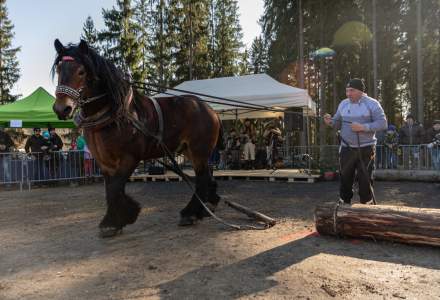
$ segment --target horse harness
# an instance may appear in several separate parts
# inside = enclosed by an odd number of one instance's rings
[[[267,222],[261,226],[245,225],[238,225],[229,223],[215,215],[209,207],[205,204],[197,193],[191,182],[189,177],[179,166],[172,153],[168,148],[163,141],[164,125],[164,121],[162,109],[156,99],[149,97],[147,98],[153,103],[158,119],[157,133],[153,134],[142,121],[129,112],[126,116],[134,127],[147,137],[152,137],[157,140],[158,145],[170,160],[172,165],[166,163],[162,161],[157,161],[164,166],[171,170],[181,177],[193,192],[196,197],[203,207],[214,219],[227,226],[237,230],[249,229],[256,230],[263,230],[271,227],[275,225],[275,221]],[[76,103],[79,110],[74,117],[74,124],[79,127],[98,130],[116,121],[115,120],[114,114],[110,107],[106,106],[102,109],[93,115],[88,117],[84,116],[82,108],[87,104],[102,98],[105,94],[83,99],[81,94],[82,89],[76,90],[67,86],[60,85],[56,87],[56,95],[61,94],[71,97]],[[133,89],[130,87],[124,103],[130,103],[133,99]],[[63,60],[72,60],[69,58],[65,59],[63,56]]]

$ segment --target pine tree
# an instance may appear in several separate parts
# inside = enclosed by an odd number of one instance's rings
[[[243,53],[240,55],[239,64],[238,62],[239,71],[238,75],[249,75],[251,72],[251,66],[249,60],[249,53],[247,49],[244,49]]]
[[[424,109],[425,113],[425,121],[424,123],[428,128],[434,119],[440,119],[440,40],[440,27],[438,21],[440,18],[440,2],[435,0],[423,1],[423,9],[422,13],[425,20],[425,26],[423,43],[424,55],[424,95],[425,105]]]
[[[93,48],[99,52],[99,46],[98,42],[99,42],[98,36],[98,32],[95,27],[93,20],[90,15],[88,16],[83,26],[83,31],[81,35],[81,39],[87,42],[89,46]]]
[[[113,62],[119,67],[124,68],[125,64],[121,50],[120,43],[120,38],[122,34],[122,14],[114,7],[108,10],[103,9],[102,13],[105,27],[105,29],[99,32],[98,35],[99,40],[102,45],[102,49],[105,57],[109,59]]]
[[[138,30],[137,35],[137,41],[140,53],[139,70],[139,78],[141,82],[149,81],[153,75],[153,69],[150,62],[152,58],[151,52],[153,36],[153,24],[154,26],[153,17],[154,13],[153,8],[154,0],[137,0],[135,4],[134,13],[134,19],[137,25]]]
[[[15,101],[19,95],[12,95],[11,91],[14,85],[18,80],[20,76],[19,64],[16,56],[18,51],[20,51],[20,47],[12,47],[12,40],[14,36],[13,29],[14,27],[8,17],[8,12],[6,6],[6,0],[0,0],[0,103],[3,104]]]
[[[173,4],[166,0],[156,0],[151,3],[153,13],[152,20],[152,42],[150,46],[151,58],[151,63],[153,70],[153,74],[151,78],[152,82],[164,87],[172,84],[173,80],[173,76],[176,66],[172,60],[172,49],[175,48],[175,39],[172,35],[170,29],[173,25],[172,17],[170,15],[170,11],[173,10]]]
[[[267,67],[267,51],[264,44],[263,39],[260,37],[256,37],[253,41],[250,52],[250,71],[254,74],[264,73],[266,71]]]
[[[215,0],[209,0],[209,12],[208,19],[209,17],[208,28],[209,31],[208,36],[208,55],[209,73],[210,71],[209,77],[213,77],[214,75],[214,71],[217,67],[216,62],[217,64],[215,49],[216,45],[215,44],[215,32],[216,28],[215,17]]]
[[[214,62],[215,68],[213,72],[214,77],[218,77],[233,76],[239,73],[238,63],[240,56],[240,50],[243,46],[242,41],[242,35],[238,12],[238,5],[236,0],[217,0],[215,4],[215,47],[214,52],[215,64]]]
[[[103,43],[103,50],[105,55],[112,60],[127,74],[131,74],[133,80],[138,81],[142,80],[142,74],[140,66],[140,62],[142,53],[136,39],[139,31],[138,24],[134,23],[133,16],[134,12],[130,0],[117,0],[117,8],[114,7],[108,10],[103,10],[103,16],[106,29],[99,34],[99,38]]]
[[[209,23],[210,1],[205,0],[191,1],[171,0],[169,14],[170,22],[169,31],[175,43],[175,48],[173,52],[173,60],[176,65],[175,79],[177,83],[187,80],[200,79],[204,79],[210,77],[210,68],[208,52],[209,34]]]

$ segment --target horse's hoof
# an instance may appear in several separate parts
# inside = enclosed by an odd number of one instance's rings
[[[183,217],[183,215],[180,219],[179,224],[177,225],[182,226],[188,226],[195,225],[197,223],[197,219],[193,216],[187,216]]]
[[[110,227],[102,227],[104,228],[100,228],[100,234],[99,234],[101,238],[108,238],[116,236],[122,233],[122,228]]]

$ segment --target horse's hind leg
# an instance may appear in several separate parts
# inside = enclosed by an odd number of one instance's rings
[[[196,186],[195,193],[192,197],[190,201],[185,208],[181,210],[180,214],[181,218],[179,224],[181,226],[192,225],[196,223],[198,219],[202,219],[201,214],[204,210],[202,205],[200,201],[206,202],[208,194],[209,176],[209,168],[196,168],[194,165],[194,169],[196,176]],[[196,194],[199,196],[197,198]],[[200,196],[200,200],[198,198]]]
[[[107,211],[99,226],[100,228],[100,233],[102,237],[110,237],[119,233],[123,227],[129,224],[133,224],[136,220],[140,211],[140,204],[134,200],[129,196],[125,194],[125,186],[128,176],[105,176],[105,183],[107,206]]]
[[[197,194],[200,198],[211,211],[214,212],[220,199],[217,193],[217,184],[212,177],[211,172],[207,164],[195,164],[194,168],[196,175],[196,193],[192,196],[191,200],[184,209],[180,212],[181,218],[179,224],[182,226],[195,224],[197,221],[209,216],[210,215],[205,209],[202,205],[197,197]]]

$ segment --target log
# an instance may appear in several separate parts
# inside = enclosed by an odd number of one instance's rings
[[[225,200],[225,203],[232,208],[233,208],[245,214],[249,217],[262,222],[266,224],[271,227],[275,225],[276,224],[276,220],[265,215],[259,212],[252,210],[251,209],[240,204],[236,203],[232,201]]]
[[[433,209],[395,206],[373,205],[365,205],[359,204],[351,205],[332,203],[324,203],[317,206],[314,213],[316,230],[323,235],[328,235],[345,237],[362,238],[377,240],[382,240],[412,244],[417,244],[435,246],[440,246],[440,209]]]

